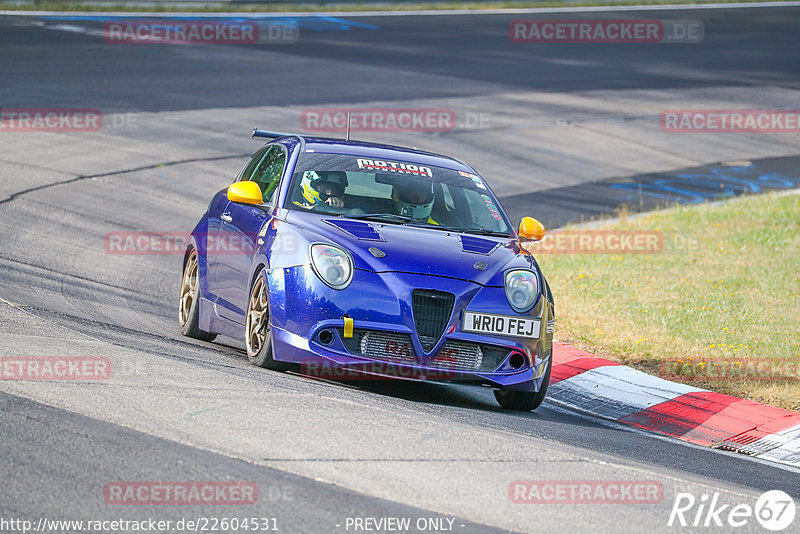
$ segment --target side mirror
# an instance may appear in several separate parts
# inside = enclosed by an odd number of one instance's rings
[[[227,189],[227,197],[230,201],[248,204],[259,205],[263,204],[262,191],[256,182],[248,181],[234,183]]]
[[[518,234],[521,239],[533,241],[539,241],[543,239],[545,235],[545,228],[543,224],[536,219],[529,217],[523,217],[519,225]]]

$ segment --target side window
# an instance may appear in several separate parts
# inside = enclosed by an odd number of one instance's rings
[[[280,183],[281,178],[286,162],[286,156],[283,149],[279,146],[271,146],[263,157],[250,177],[250,181],[256,182],[261,189],[265,203],[271,203]]]
[[[249,181],[254,171],[257,166],[261,161],[266,153],[271,147],[264,147],[259,150],[253,155],[245,168],[242,172],[241,176],[238,181]]]

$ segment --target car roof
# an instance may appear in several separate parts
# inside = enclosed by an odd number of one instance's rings
[[[407,159],[413,162],[471,172],[476,172],[468,165],[455,158],[435,153],[405,147],[354,140],[350,140],[322,137],[312,137],[302,136],[305,147],[305,152],[313,152],[359,156],[371,159],[387,160],[400,159]],[[289,141],[300,136],[289,136],[278,139],[279,143],[283,140]]]

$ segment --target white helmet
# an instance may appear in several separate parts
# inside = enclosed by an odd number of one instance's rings
[[[434,202],[433,183],[421,180],[411,180],[394,186],[392,197],[398,214],[406,216],[418,220],[427,220],[431,214]]]

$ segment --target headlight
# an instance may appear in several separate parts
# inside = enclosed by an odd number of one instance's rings
[[[521,313],[529,310],[536,301],[539,293],[538,280],[534,272],[523,270],[515,270],[506,273],[505,280],[505,292],[509,303],[514,310]]]
[[[353,270],[352,262],[349,255],[343,250],[334,246],[322,244],[313,244],[310,249],[311,262],[314,270],[321,280],[334,289],[340,290],[346,288],[352,280]]]

